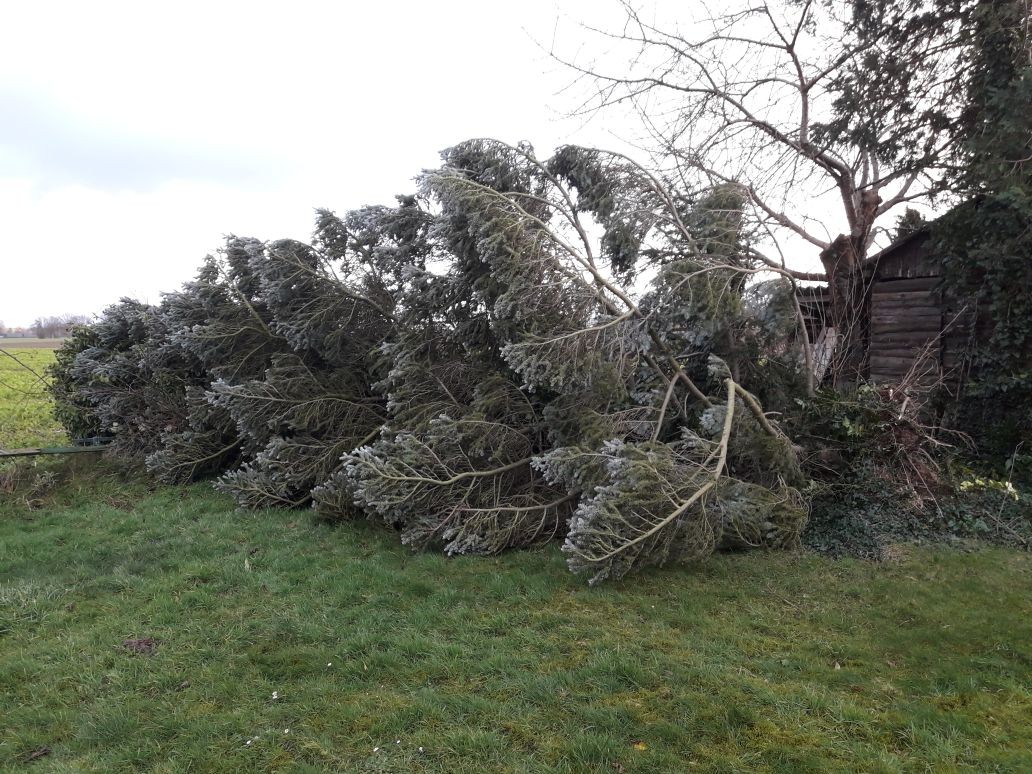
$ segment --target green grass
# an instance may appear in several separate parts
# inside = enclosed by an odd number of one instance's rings
[[[0,449],[56,445],[66,442],[66,435],[51,415],[51,404],[43,383],[37,378],[36,374],[43,375],[44,369],[55,360],[52,348],[14,349],[7,346],[4,340],[0,340],[0,378]]]
[[[365,525],[326,526],[305,513],[278,511],[242,512],[204,486],[155,489],[81,475],[60,487],[41,510],[0,503],[0,767],[60,772],[201,771],[567,772],[1032,770],[1031,560],[1015,551],[915,550],[897,563],[875,564],[782,554],[721,555],[698,567],[663,570],[594,590],[567,572],[557,547],[494,558],[455,558],[408,552],[388,532]],[[159,643],[153,656],[129,654],[120,644],[132,637],[155,637]],[[26,763],[42,747],[50,752]]]

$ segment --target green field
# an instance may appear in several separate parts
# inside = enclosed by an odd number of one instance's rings
[[[1030,771],[1032,763],[1032,556],[1014,550],[900,549],[894,562],[878,564],[784,553],[719,555],[696,566],[661,570],[592,590],[566,571],[558,546],[480,559],[409,553],[388,530],[363,524],[326,525],[306,511],[241,511],[205,484],[175,488],[122,479],[91,454],[26,464],[25,488],[0,490],[0,770],[61,772],[316,771],[428,772]],[[54,428],[41,396],[25,401],[0,401],[0,426],[16,444],[38,441]],[[38,370],[51,353],[17,353]]]
[[[0,450],[32,446],[58,445],[66,441],[65,434],[52,417],[45,385],[36,375],[43,376],[45,368],[54,360],[53,348],[17,348],[9,347],[6,340],[0,340],[0,419]]]

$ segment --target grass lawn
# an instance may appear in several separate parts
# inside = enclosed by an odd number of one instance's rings
[[[570,772],[1032,770],[1032,556],[1014,551],[914,550],[896,563],[877,564],[784,554],[719,556],[697,567],[659,571],[594,590],[567,572],[557,547],[487,559],[409,553],[386,531],[364,525],[326,526],[305,513],[271,510],[243,513],[205,486],[153,489],[84,473],[61,486],[42,508],[31,511],[9,498],[0,511],[0,768],[61,772],[200,771]],[[153,637],[153,653],[134,653],[123,642]]]
[[[66,441],[65,433],[52,417],[50,400],[45,391],[45,386],[33,372],[42,376],[45,368],[54,361],[53,348],[11,348],[5,339],[0,339],[0,398],[0,449],[7,449],[34,446],[58,445]]]

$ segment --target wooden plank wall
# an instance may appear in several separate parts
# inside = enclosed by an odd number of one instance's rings
[[[826,318],[827,314],[828,292],[826,285],[802,287],[798,288],[797,297],[806,327],[809,340],[812,345],[816,342],[827,322]]]
[[[937,276],[877,279],[872,287],[870,331],[870,377],[872,381],[885,384],[897,383],[909,372],[922,351],[927,351],[928,378],[937,378],[942,358],[940,336],[943,319],[943,310],[935,289],[941,279]]]
[[[869,339],[869,379],[880,384],[896,384],[908,374],[922,352],[928,352],[919,368],[925,376],[921,381],[928,382],[942,378],[948,388],[960,384],[965,355],[972,335],[984,340],[991,330],[991,322],[984,313],[978,315],[977,330],[974,325],[976,314],[964,300],[944,303],[938,290],[941,280],[941,263],[937,258],[921,255],[925,240],[913,238],[899,249],[899,261],[894,251],[879,266],[871,287]],[[826,324],[828,293],[826,286],[800,287],[797,295],[812,344]]]

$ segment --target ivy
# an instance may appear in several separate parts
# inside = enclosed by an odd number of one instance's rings
[[[1025,475],[1032,475],[1028,447],[1032,434],[1032,279],[1032,110],[1032,44],[1024,2],[978,2],[971,15],[971,25],[976,43],[967,89],[968,107],[963,120],[965,159],[949,182],[968,200],[934,225],[935,242],[944,255],[945,292],[956,304],[968,306],[972,327],[967,350],[968,377],[956,409],[955,423],[976,435],[985,458],[997,469],[1016,455],[1026,460]]]

